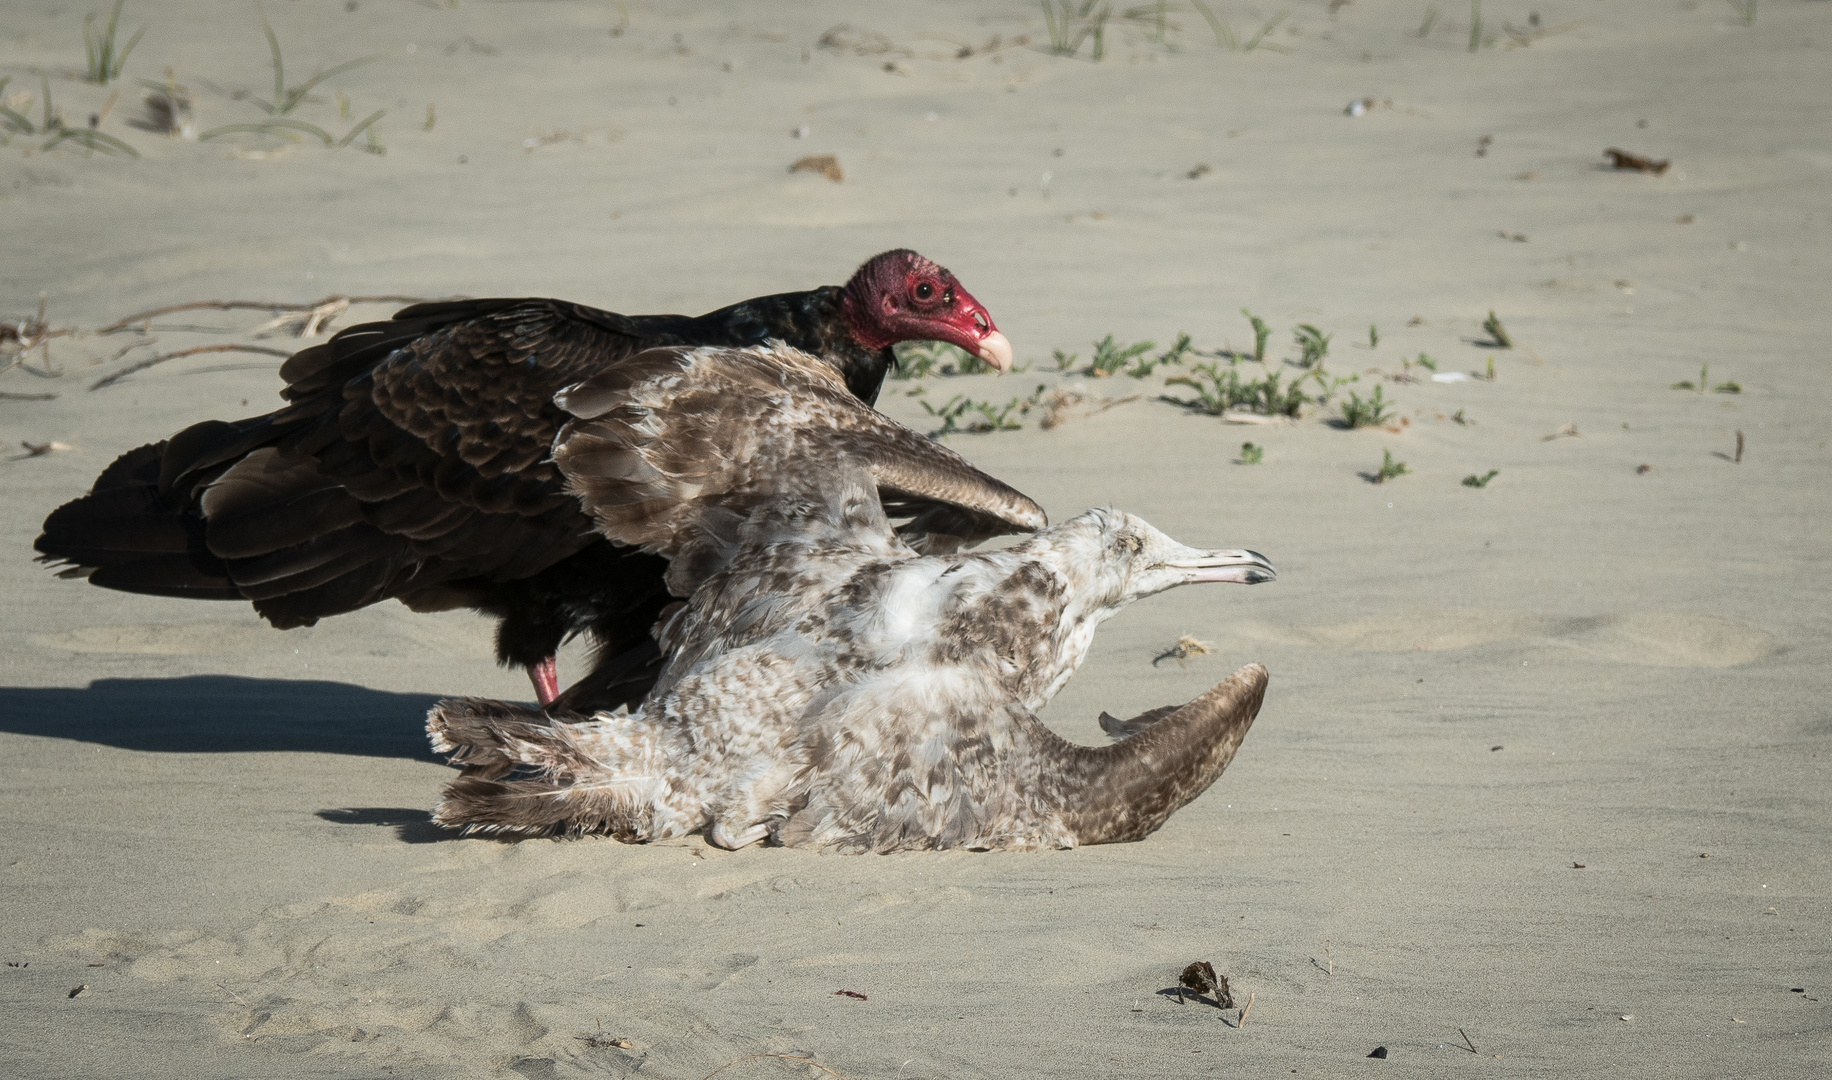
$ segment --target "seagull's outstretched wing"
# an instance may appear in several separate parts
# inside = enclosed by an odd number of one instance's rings
[[[674,559],[724,511],[741,517],[771,497],[787,495],[822,501],[834,488],[834,477],[848,469],[864,469],[890,517],[911,519],[898,531],[918,551],[944,551],[1006,533],[1031,531],[1047,523],[1037,503],[975,468],[960,455],[883,416],[851,395],[829,365],[784,345],[755,348],[659,348],[559,392],[555,402],[572,417],[554,442],[553,459],[605,537]],[[669,587],[681,596],[703,579],[704,570],[686,561],[670,573]]]

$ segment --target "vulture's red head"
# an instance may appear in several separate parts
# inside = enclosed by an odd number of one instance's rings
[[[861,266],[844,288],[843,309],[854,339],[867,348],[878,349],[906,340],[936,340],[950,343],[995,366],[1002,373],[1010,369],[1013,358],[1012,345],[998,330],[984,307],[967,292],[949,271],[911,250],[899,249],[877,255]]]

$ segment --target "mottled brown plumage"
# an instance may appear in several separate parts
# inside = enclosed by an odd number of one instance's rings
[[[248,600],[274,626],[288,629],[393,597],[420,611],[470,606],[497,617],[499,660],[530,667],[544,700],[551,696],[552,655],[562,640],[584,631],[595,637],[604,661],[591,689],[604,700],[640,699],[654,668],[649,628],[669,600],[662,557],[610,544],[596,531],[550,457],[556,435],[571,417],[553,399],[563,389],[614,373],[645,350],[660,346],[753,346],[776,340],[818,357],[836,386],[867,405],[876,398],[896,341],[927,337],[950,341],[1008,367],[1011,348],[980,306],[946,270],[912,252],[895,250],[866,262],[847,285],[758,298],[702,316],[626,316],[556,300],[498,299],[417,305],[386,321],[355,326],[290,358],[283,366],[285,408],[247,420],[201,422],[166,441],[129,452],[102,473],[90,494],[50,514],[36,548],[107,588],[177,597]]]
[[[434,814],[440,822],[490,832],[602,831],[629,841],[705,831],[713,843],[732,848],[761,840],[853,850],[1062,847],[1141,838],[1212,783],[1229,762],[1257,712],[1265,685],[1265,670],[1252,665],[1181,709],[1154,710],[1121,727],[1136,732],[1103,749],[1077,746],[1054,735],[1033,715],[1067,680],[1085,655],[1097,625],[1137,598],[1190,581],[1260,582],[1273,576],[1263,557],[1244,551],[1196,551],[1119,511],[1095,510],[994,553],[919,555],[890,528],[869,473],[860,468],[836,486],[775,496],[741,517],[715,506],[688,526],[704,549],[699,588],[660,630],[668,666],[642,706],[548,721],[527,709],[470,700],[441,703],[428,718],[434,745],[469,767]],[[503,778],[520,766],[533,775]]]

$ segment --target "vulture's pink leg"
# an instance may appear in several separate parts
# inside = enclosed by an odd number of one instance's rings
[[[556,658],[551,655],[527,668],[529,677],[535,691],[539,705],[544,708],[553,702],[559,695]]]

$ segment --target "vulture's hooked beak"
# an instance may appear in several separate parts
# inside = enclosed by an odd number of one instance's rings
[[[989,316],[982,307],[975,304],[966,311],[972,323],[972,332],[978,340],[975,355],[998,370],[1000,374],[1008,373],[1014,361],[1014,350],[1009,340],[993,324]]]
[[[1276,579],[1276,572],[1266,557],[1254,551],[1243,549],[1205,551],[1195,558],[1167,561],[1162,565],[1182,572],[1184,583],[1211,582],[1226,582],[1246,584],[1256,584]]]

